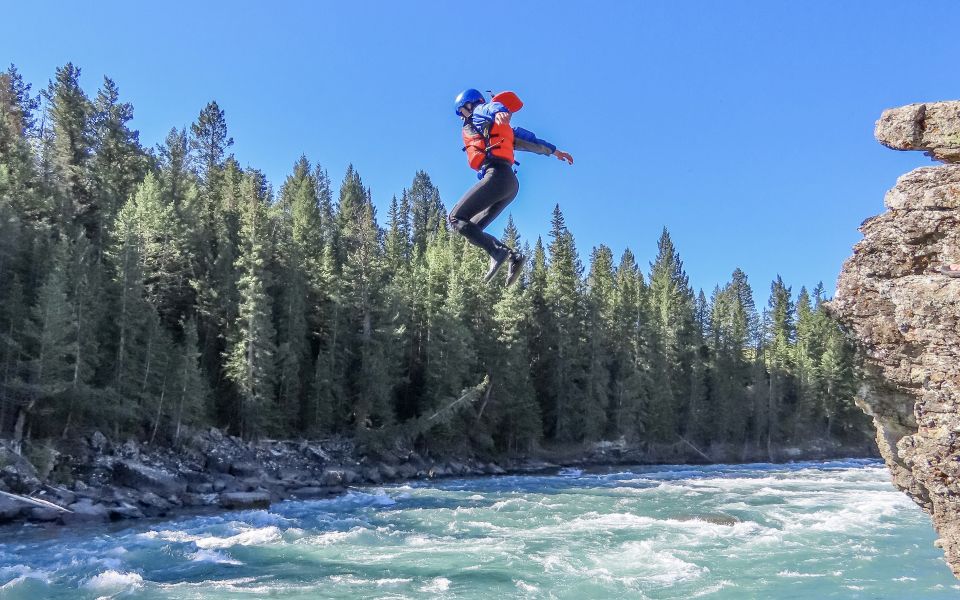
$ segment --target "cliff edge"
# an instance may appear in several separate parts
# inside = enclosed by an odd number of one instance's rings
[[[887,211],[863,222],[860,229],[864,236],[842,268],[831,310],[855,339],[864,357],[865,378],[856,402],[874,419],[880,451],[892,473],[894,483],[932,516],[947,561],[956,576],[960,577],[960,278],[950,278],[936,272],[943,263],[960,263],[960,166],[960,133],[960,101],[910,105],[885,111],[876,125],[875,136],[883,145],[900,150],[919,150],[946,164],[918,168],[900,177],[884,199]]]

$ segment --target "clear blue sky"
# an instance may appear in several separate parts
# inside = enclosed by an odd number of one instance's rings
[[[864,219],[882,211],[882,196],[900,174],[930,162],[923,154],[888,151],[873,140],[873,125],[883,109],[913,102],[959,98],[960,2],[869,1],[527,2],[499,2],[10,2],[5,5],[0,61],[14,63],[37,91],[52,77],[56,67],[70,61],[84,69],[82,83],[92,96],[106,74],[118,82],[123,100],[135,104],[134,123],[145,146],[161,142],[169,128],[188,125],[211,98],[224,109],[240,164],[261,168],[277,189],[301,152],[328,169],[336,185],[351,161],[371,188],[383,222],[386,204],[423,168],[433,177],[448,209],[475,180],[465,163],[451,101],[461,88],[515,89],[527,104],[514,121],[575,155],[573,168],[547,157],[521,155],[521,192],[511,209],[525,240],[547,234],[552,206],[559,202],[585,260],[594,245],[608,244],[617,258],[629,246],[644,266],[654,257],[661,227],[670,229],[693,285],[708,293],[738,266],[747,272],[760,304],[766,303],[770,282],[778,272],[795,291],[823,280],[829,293]],[[500,234],[505,216],[491,227]]]

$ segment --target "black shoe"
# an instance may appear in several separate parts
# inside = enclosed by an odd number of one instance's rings
[[[484,278],[484,282],[489,282],[494,276],[503,264],[511,255],[511,251],[507,248],[504,247],[497,250],[495,254],[491,255],[488,271]]]
[[[515,252],[511,252],[510,261],[508,268],[506,285],[509,287],[511,285],[517,280],[522,273],[526,259],[522,254]]]

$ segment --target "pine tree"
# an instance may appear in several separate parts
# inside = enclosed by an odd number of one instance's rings
[[[139,142],[139,132],[129,129],[128,124],[133,117],[132,104],[120,102],[118,88],[112,79],[106,78],[94,102],[92,114],[94,150],[91,165],[93,192],[98,209],[98,230],[104,232],[113,230],[113,221],[126,200],[135,192],[137,184],[144,178],[148,165],[147,157]],[[100,237],[97,241],[97,252],[101,252],[107,242]]]
[[[795,337],[795,317],[790,288],[778,277],[771,285],[771,293],[768,305],[768,317],[766,331],[766,363],[769,374],[769,390],[767,415],[766,440],[768,451],[772,455],[773,440],[780,441],[784,439],[784,431],[780,421],[794,408],[796,398],[795,389],[795,367],[793,357],[793,348]]]
[[[312,366],[309,338],[308,307],[319,301],[319,291],[310,287],[309,274],[316,272],[322,259],[322,246],[316,184],[305,156],[300,158],[282,188],[277,209],[278,229],[276,244],[278,270],[274,278],[277,284],[274,296],[278,301],[275,307],[278,327],[278,398],[281,414],[288,430],[294,426],[299,426],[309,392],[302,384]]]
[[[98,239],[100,221],[92,185],[89,165],[94,143],[92,132],[92,120],[93,106],[79,85],[80,69],[69,63],[57,69],[55,78],[43,93],[46,104],[46,115],[49,131],[44,137],[45,151],[47,157],[49,185],[59,201],[58,222],[65,231],[71,231],[77,226],[91,239]]]
[[[645,283],[632,252],[628,249],[624,251],[616,271],[613,314],[613,358],[611,370],[613,389],[608,418],[612,435],[621,435],[632,440],[639,437],[644,408],[648,403],[649,382],[648,341],[649,317],[645,300]]]
[[[602,244],[592,252],[591,259],[591,266],[587,281],[587,344],[584,349],[588,354],[587,395],[582,416],[584,427],[584,434],[587,439],[597,439],[605,433],[607,428],[606,419],[611,401],[611,388],[612,384],[611,365],[613,352],[611,344],[614,333],[614,278],[612,250]]]
[[[662,368],[664,380],[655,385],[654,395],[651,400],[648,428],[651,435],[659,441],[672,441],[682,428],[687,412],[694,340],[693,335],[693,295],[679,255],[665,227],[658,242],[658,254],[655,262],[651,264],[650,283],[650,297],[655,338],[656,342],[653,367],[656,372]]]
[[[351,331],[358,332],[351,347],[353,362],[349,370],[350,412],[354,426],[359,431],[393,422],[391,378],[393,367],[390,344],[391,336],[385,322],[384,280],[385,274],[381,233],[375,219],[375,211],[368,191],[363,186],[359,175],[350,165],[341,188],[337,217],[343,281],[342,297]]]
[[[428,175],[423,171],[418,171],[409,191],[404,190],[404,195],[410,205],[411,233],[414,255],[421,255],[425,250],[429,237],[444,227],[446,215],[438,190],[432,183]]]
[[[237,388],[240,404],[236,413],[238,431],[245,436],[257,435],[275,418],[272,411],[276,381],[276,347],[272,300],[266,291],[270,284],[267,270],[270,253],[268,210],[269,200],[264,176],[257,171],[251,170],[244,174],[240,187],[241,211],[240,252],[237,263],[241,301],[238,317],[233,327],[228,345],[225,369],[227,375]]]
[[[547,378],[547,392],[555,409],[554,434],[558,440],[569,441],[581,439],[586,433],[582,419],[587,401],[585,386],[586,366],[580,350],[584,339],[583,321],[584,315],[581,288],[582,267],[578,258],[572,235],[567,229],[558,204],[554,209],[551,225],[550,261],[547,272],[545,299],[554,316],[551,351],[554,355]]]
[[[501,349],[493,359],[491,383],[494,387],[491,394],[494,405],[486,410],[494,415],[490,418],[494,438],[500,450],[513,451],[526,451],[540,439],[542,428],[541,416],[529,370],[529,341],[526,337],[525,322],[530,316],[529,296],[522,287],[522,280],[505,289],[500,299],[494,307],[494,314],[497,325],[497,340]],[[505,229],[503,242],[511,247],[519,247],[519,236],[511,216]],[[479,410],[482,418],[485,406],[481,406]]]
[[[32,321],[29,330],[29,348],[26,353],[29,358],[29,371],[28,382],[32,388],[27,401],[19,408],[13,436],[16,444],[28,436],[36,416],[46,416],[63,407],[65,399],[74,381],[77,359],[75,308],[68,295],[68,282],[64,272],[66,267],[66,250],[61,246],[56,249],[51,267],[38,292],[37,300],[32,311]],[[54,433],[48,429],[46,433]]]

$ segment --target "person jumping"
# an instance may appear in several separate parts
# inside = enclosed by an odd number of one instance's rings
[[[554,156],[572,165],[573,157],[550,143],[540,139],[530,131],[510,125],[511,115],[524,106],[514,92],[502,92],[492,97],[488,104],[482,93],[475,89],[466,89],[455,98],[456,114],[463,119],[462,135],[469,165],[478,172],[479,182],[468,190],[450,212],[449,220],[453,228],[473,244],[485,250],[490,257],[490,267],[483,281],[489,282],[505,261],[510,260],[507,275],[507,286],[511,285],[520,275],[525,259],[516,249],[512,249],[484,230],[516,196],[519,190],[519,183],[514,170],[514,151],[518,150]]]

